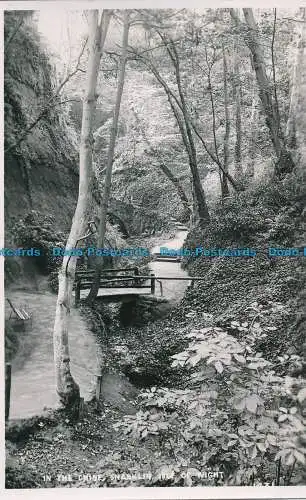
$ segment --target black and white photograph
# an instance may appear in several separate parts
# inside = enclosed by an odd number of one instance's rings
[[[103,488],[103,498],[137,498],[306,498],[306,119],[306,7],[241,7],[232,3],[205,5],[134,2],[25,2],[23,7],[3,6],[3,173],[4,227],[0,253],[4,283],[3,309],[5,490]]]

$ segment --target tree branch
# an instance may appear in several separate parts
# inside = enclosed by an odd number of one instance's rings
[[[180,123],[178,120],[178,112],[173,106],[173,101],[172,103],[171,98],[174,100],[181,112],[183,111],[180,101],[162,77],[155,66],[152,61],[138,54],[136,50],[132,48],[133,52],[138,60],[142,61],[152,73],[153,73],[157,80],[163,87],[168,97],[169,102],[178,122],[180,128]],[[212,160],[220,167],[221,171],[225,174],[233,188],[237,191],[242,190],[242,186],[240,189],[230,174],[225,171],[223,165],[213,153],[207,146],[203,138],[198,131],[196,126],[191,118],[189,116],[189,122],[195,133],[201,142],[205,150]]]
[[[42,110],[37,117],[29,126],[20,137],[11,145],[4,150],[4,154],[6,154],[17,148],[20,144],[27,136],[37,125],[40,121],[50,110],[52,108],[60,103],[54,102],[58,97],[65,84],[78,72],[82,70],[79,67],[80,61],[85,49],[88,39],[87,38],[79,54],[75,70],[67,74],[65,78],[59,85],[56,90]]]

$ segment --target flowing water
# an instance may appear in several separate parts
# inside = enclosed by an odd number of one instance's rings
[[[53,332],[54,318],[57,296],[45,290],[39,292],[19,290],[10,290],[7,295],[16,306],[26,304],[27,311],[32,309],[33,317],[32,325],[25,326],[25,331],[19,331],[20,339],[20,347],[17,354],[12,362],[12,379],[11,390],[10,419],[28,418],[34,415],[41,414],[44,408],[56,408],[58,403],[55,388],[55,380],[53,362]],[[72,375],[80,386],[81,396],[88,400],[93,390],[100,348],[93,333],[88,328],[85,321],[80,315],[79,310],[73,308],[71,312],[71,320],[69,328],[69,340]],[[188,277],[187,273],[181,269],[179,262],[163,262],[155,261],[150,263],[150,267],[156,276],[174,276]],[[189,283],[188,281],[163,280],[163,295],[167,300],[178,301],[182,298]],[[164,242],[150,251],[158,254],[160,246],[166,246],[170,248],[181,248],[188,231],[178,231],[173,239]],[[159,294],[159,287],[157,283],[156,290],[157,297]],[[9,315],[8,308],[5,316]]]

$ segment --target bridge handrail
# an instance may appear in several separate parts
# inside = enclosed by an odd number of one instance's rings
[[[129,282],[133,280],[129,278],[129,279],[108,280],[106,281],[103,280],[99,282],[99,285],[106,285],[116,283],[120,283]],[[89,287],[92,286],[93,282],[88,280],[86,281],[79,281],[78,284],[81,288]],[[138,285],[138,284],[134,287],[139,288],[144,287],[148,287],[151,285]]]
[[[155,294],[155,279],[154,274],[151,274],[148,279],[150,279],[150,285],[141,285],[140,283],[143,278],[139,273],[138,268],[134,268],[135,270],[135,275],[127,277],[128,276],[119,277],[121,278],[116,277],[113,279],[105,279],[105,277],[100,277],[99,284],[99,288],[107,288],[107,286],[113,283],[121,283],[134,281],[132,288],[151,288],[151,294]],[[94,279],[90,279],[89,275],[88,278],[79,276],[77,277],[74,285],[75,291],[75,305],[77,308],[77,305],[80,300],[80,295],[81,289],[86,289],[91,288]],[[109,286],[109,288],[114,288],[116,287]]]
[[[125,271],[134,271],[137,275],[137,271],[139,271],[138,267],[128,267],[124,268],[120,268],[104,269],[102,271],[103,273],[107,272],[111,272],[115,273]],[[77,277],[83,275],[90,275],[95,273],[95,269],[90,269],[86,270],[76,271],[75,276]]]
[[[110,278],[103,276],[100,277],[100,281],[110,282],[113,281],[127,281],[141,279],[144,277],[140,275],[130,275],[126,276],[122,275],[118,275],[120,276]],[[87,276],[83,276],[79,278],[78,277],[77,281],[90,280],[92,281],[92,277],[91,276],[85,277]]]

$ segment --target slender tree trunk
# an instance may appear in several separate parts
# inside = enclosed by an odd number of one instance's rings
[[[209,94],[210,98],[212,115],[212,128],[214,143],[215,155],[218,161],[220,162],[220,160],[218,154],[218,147],[216,133],[216,114],[215,109],[214,96],[211,78],[211,74],[212,68],[214,61],[210,63],[208,59],[207,49],[205,46],[205,55],[207,66],[208,71],[207,72],[207,81]]]
[[[306,40],[306,8],[300,8],[300,16],[301,22],[298,22],[294,63],[292,71],[292,82],[291,89],[289,113],[286,130],[287,141],[291,148],[303,145],[306,139],[306,132],[305,128],[306,124],[305,116],[306,110],[306,100],[305,96],[306,88],[306,64],[305,60]]]
[[[245,41],[251,52],[259,91],[259,97],[262,103],[263,109],[265,113],[266,123],[269,130],[271,139],[277,160],[275,167],[275,175],[280,178],[285,174],[293,170],[294,164],[291,153],[287,150],[278,119],[277,109],[273,97],[273,86],[267,76],[266,68],[263,51],[261,45],[258,34],[258,28],[253,15],[253,10],[249,8],[243,8],[244,15],[248,30],[244,34]],[[235,13],[234,9],[230,9],[231,16],[239,26],[240,23]]]
[[[248,141],[249,141],[248,150],[248,156],[249,158],[247,168],[247,175],[250,179],[254,178],[254,165],[256,157],[256,143],[258,135],[258,122],[259,118],[258,107],[258,99],[257,94],[255,88],[252,100],[252,105],[250,123],[250,133]]]
[[[241,92],[242,92],[240,80],[240,68],[239,70],[240,61],[238,48],[236,43],[234,58],[234,86],[235,110],[235,126],[236,130],[235,153],[235,181],[241,182],[242,177],[243,173],[242,165],[241,144],[242,137],[241,122]]]
[[[112,171],[116,141],[118,130],[118,126],[121,102],[123,92],[125,76],[125,70],[126,64],[129,29],[129,10],[124,10],[123,19],[124,17],[123,37],[119,71],[117,92],[113,118],[110,137],[104,187],[103,197],[99,212],[99,225],[97,243],[98,248],[104,248],[106,230],[107,216],[111,190],[112,175]],[[96,266],[93,284],[87,299],[90,304],[98,295],[100,279],[102,268],[101,257],[96,257]]]
[[[167,84],[165,80],[161,76],[157,69],[152,62],[152,61],[136,53],[134,48],[133,52],[138,60],[144,63],[147,67],[153,74],[157,80],[164,89],[173,112],[177,121],[188,156],[192,154],[188,143],[188,138],[186,132],[184,128],[182,129],[180,125],[181,120],[180,115],[180,111],[182,114],[182,105],[179,99]],[[222,164],[215,155],[208,147],[202,136],[199,132],[197,127],[188,114],[189,123],[191,127],[195,134],[201,142],[205,150],[212,160],[217,164],[220,169],[225,175],[232,186],[234,190],[239,191],[243,190],[242,186],[238,186],[232,176],[227,172],[225,172]],[[187,139],[187,143],[185,142],[184,135]],[[177,110],[174,105],[174,101],[177,106]]]
[[[193,221],[199,221],[202,225],[205,221],[209,221],[209,214],[205,196],[203,188],[201,182],[198,169],[196,151],[193,140],[191,130],[188,138],[185,126],[186,124],[184,114],[182,119],[179,112],[175,107],[174,103],[170,99],[169,101],[176,118],[181,134],[184,145],[188,156],[192,182],[193,206],[194,215],[193,217]],[[190,137],[192,138],[192,142],[190,144]]]
[[[194,191],[197,207],[197,213],[200,224],[204,224],[210,220],[208,208],[204,191],[201,182],[198,169],[196,150],[195,144],[193,138],[191,125],[189,121],[189,116],[184,94],[182,89],[180,71],[179,59],[175,44],[171,41],[171,45],[174,57],[170,56],[174,65],[177,85],[180,98],[182,112],[187,136],[189,144],[189,161],[193,182]]]
[[[89,23],[90,49],[86,78],[86,95],[84,99],[83,108],[79,169],[79,194],[70,232],[66,245],[67,251],[78,246],[78,241],[86,231],[88,220],[88,213],[91,203],[92,157],[92,130],[96,101],[96,87],[102,51],[112,11],[104,11],[100,23],[98,22],[99,10],[88,11]],[[76,264],[76,257],[65,256],[59,274],[59,286],[55,317],[53,340],[54,346],[54,357],[57,392],[61,402],[66,409],[74,409],[78,404],[80,395],[78,386],[71,375],[68,336],[68,328],[73,286]]]
[[[224,162],[224,171],[228,173],[230,152],[229,148],[230,126],[229,102],[228,89],[228,78],[227,71],[228,73],[226,55],[224,46],[222,46],[223,62],[224,100],[225,125],[225,133],[223,142]],[[226,176],[222,171],[221,180],[221,194],[222,198],[229,196],[229,190]]]
[[[178,197],[179,197],[184,208],[186,213],[186,218],[189,218],[191,210],[190,209],[190,203],[188,199],[184,189],[180,181],[172,172],[166,164],[161,160],[160,159],[158,165],[160,169],[168,179],[173,185],[176,190]]]

